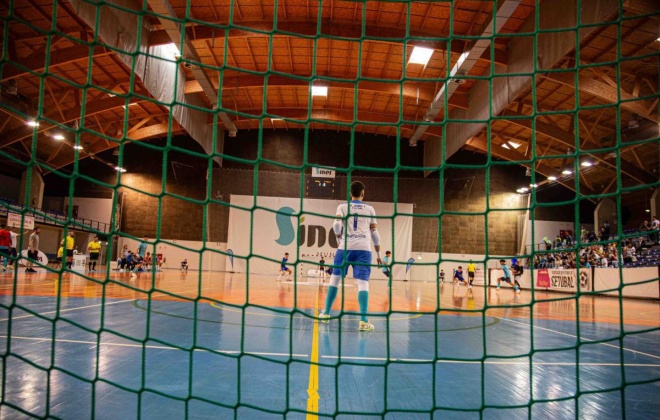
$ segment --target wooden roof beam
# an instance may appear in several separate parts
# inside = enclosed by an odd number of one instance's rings
[[[505,149],[501,147],[491,147],[490,152],[493,155],[497,157],[508,161],[519,162],[528,160],[528,158],[515,150],[509,149]],[[474,136],[466,142],[466,144],[485,153],[489,152],[487,140],[484,137]],[[546,177],[556,175],[556,171],[553,167],[541,161],[537,163],[537,167],[533,170]],[[585,195],[596,195],[596,192],[592,189],[586,186],[580,185],[580,194]],[[554,181],[560,183],[571,190],[575,191],[575,185],[562,181]],[[540,181],[536,183],[542,185],[548,181]],[[521,163],[521,165],[529,168],[531,165]]]
[[[584,155],[588,156],[611,167],[615,172],[620,170],[636,180],[644,184],[651,184],[657,182],[657,177],[645,171],[638,168],[633,164],[625,160],[620,160],[620,166],[617,167],[615,158],[601,158],[593,154],[585,153]],[[576,136],[572,133],[563,130],[553,125],[544,122],[537,119],[534,127],[537,133],[542,134],[551,138],[572,149],[576,149]],[[532,130],[532,117],[519,114],[513,111],[506,110],[502,115],[508,117],[507,121],[525,128]]]
[[[449,113],[450,118],[458,122],[448,123],[446,129],[447,136],[441,142],[435,141],[424,143],[424,167],[438,166],[466,144],[467,141],[486,127],[485,122],[460,122],[460,120],[486,121],[491,117],[500,113],[531,88],[534,78],[518,75],[522,73],[530,73],[538,69],[552,69],[559,63],[575,48],[576,42],[580,42],[597,30],[598,26],[590,26],[580,29],[577,40],[573,31],[547,33],[542,37],[514,37],[508,44],[509,57],[507,68],[502,68],[496,65],[496,71],[499,75],[514,74],[510,77],[498,77],[491,80],[480,80],[473,84],[469,96],[469,110],[455,109]],[[574,27],[577,13],[574,0],[556,0],[551,2],[541,2],[537,7],[537,12],[530,15],[520,28],[519,32],[533,32],[537,25],[537,15],[543,27]],[[609,21],[619,13],[619,0],[603,0],[596,2],[581,2],[582,8],[580,15],[582,23],[587,24]],[[445,144],[446,156],[443,155],[443,143]]]
[[[402,90],[400,84],[396,83],[361,81],[359,84],[359,91],[372,91],[397,96],[402,93],[405,98],[417,99],[429,102],[433,100],[433,89],[429,86],[428,88],[420,87],[418,93],[417,86],[412,83],[404,85]],[[242,88],[264,88],[265,78],[258,76],[240,76],[238,77],[225,77],[223,80],[223,90],[232,90],[239,86]],[[305,80],[291,78],[277,75],[273,75],[268,78],[268,87],[309,87],[309,82]],[[449,100],[449,105],[465,109],[468,109],[467,96],[458,94],[454,94]],[[185,89],[186,94],[198,93],[203,90],[196,80],[191,80],[186,82]],[[350,82],[327,82],[328,88],[354,89],[354,84]]]
[[[649,105],[643,100],[621,89],[599,81],[584,75],[580,75],[578,79],[578,91],[586,93],[595,96],[607,102],[614,104],[618,103],[618,93],[621,97],[620,107],[625,109],[653,122],[658,123],[658,117],[657,110],[649,109]],[[544,76],[548,79],[575,89],[575,78],[573,73],[549,73]]]
[[[118,143],[109,143],[99,141],[89,146],[89,154],[85,153],[79,153],[79,160],[89,157],[102,152],[108,150],[118,147],[120,141],[139,141],[162,136],[182,132],[183,128],[177,124],[172,125],[171,130],[168,123],[158,123],[146,127],[142,127],[135,130],[131,130],[130,136],[125,139],[118,139]],[[71,164],[75,159],[75,154],[71,153],[64,153],[60,152],[56,157],[49,162],[49,166],[56,170]]]
[[[371,42],[394,44],[402,44],[406,37],[405,29],[401,27],[366,26],[365,37],[363,35],[361,22],[353,24],[323,21],[320,35],[335,36],[357,41],[364,40]],[[241,28],[230,28],[230,37],[232,38],[260,36],[260,32],[255,32],[245,28],[252,28],[258,31],[273,32],[278,36],[295,37],[296,35],[317,36],[317,23],[294,21],[288,22],[278,19],[276,30],[273,30],[272,21],[240,22]],[[186,38],[194,41],[214,39],[224,43],[226,24],[215,27],[203,25],[198,25],[194,27],[186,26]],[[408,47],[409,54],[414,44],[445,52],[451,48],[452,54],[461,55],[467,50],[464,42],[455,42],[449,47],[445,41],[418,41],[414,40]],[[491,51],[488,47],[478,59],[489,62],[493,61],[500,65],[507,65],[508,53],[504,50],[495,48],[495,58],[491,60]],[[156,30],[149,33],[149,45],[160,45],[172,42],[168,36],[166,30]],[[410,35],[415,37],[438,38],[437,31],[411,31]]]
[[[35,128],[23,125],[15,129],[4,134],[0,140],[0,149],[27,138],[32,137],[34,132],[42,133],[54,127],[54,125],[41,121],[39,126]],[[126,105],[126,99],[119,97],[110,97],[101,99],[94,99],[85,104],[85,118],[98,113],[104,113],[110,110]],[[81,118],[81,107],[77,106],[64,111],[64,116],[59,123],[65,124]],[[135,103],[142,101],[139,97],[130,97],[129,103]],[[57,114],[59,110],[55,109],[49,115]],[[146,95],[146,92],[136,92],[142,95]]]
[[[55,68],[59,66],[83,60],[87,60],[90,55],[96,58],[113,54],[113,52],[109,51],[102,47],[90,48],[80,45],[52,51],[50,53],[49,68],[50,73]],[[45,69],[46,56],[45,47],[36,51],[29,56],[20,60],[21,67],[17,67],[11,63],[6,63],[3,68],[2,77],[2,82],[12,79],[25,76],[32,72],[43,72]]]

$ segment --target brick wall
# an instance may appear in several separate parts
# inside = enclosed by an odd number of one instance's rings
[[[160,237],[187,240],[201,240],[204,232],[208,231],[212,242],[223,242],[227,240],[229,208],[228,204],[231,194],[256,194],[264,196],[298,197],[314,164],[337,167],[336,198],[346,198],[347,169],[351,161],[351,143],[354,148],[353,164],[361,167],[351,172],[352,177],[366,183],[368,201],[414,203],[413,252],[428,252],[512,254],[516,252],[517,219],[521,202],[514,189],[530,181],[519,166],[498,164],[487,169],[477,167],[485,162],[483,155],[462,151],[451,158],[450,163],[472,165],[468,168],[445,168],[424,179],[422,170],[423,148],[410,148],[405,140],[398,143],[394,137],[355,134],[353,141],[346,132],[312,131],[306,141],[302,130],[273,131],[248,131],[226,141],[224,167],[213,169],[209,194],[214,200],[208,206],[207,224],[203,223],[204,205],[207,189],[206,176],[208,161],[197,143],[183,136],[171,139],[175,149],[168,151],[166,163],[162,151],[137,143],[126,145],[122,162],[129,172],[123,174],[117,191],[125,193],[123,230],[131,235],[155,237],[159,227]],[[100,163],[86,159],[79,162],[79,171],[90,178],[75,181],[75,196],[112,197],[118,174]],[[46,195],[68,195],[69,179],[51,173],[46,179]],[[550,208],[537,210],[537,219],[555,220],[559,217],[573,219],[572,205],[558,213]],[[540,200],[552,201],[558,191],[549,189],[539,195]],[[162,147],[167,144],[165,140],[150,141],[151,146]],[[159,208],[161,219],[169,222],[159,226],[157,222]],[[108,160],[117,159],[110,154],[102,156]],[[397,159],[406,170],[396,167]],[[162,189],[164,172],[167,187]]]

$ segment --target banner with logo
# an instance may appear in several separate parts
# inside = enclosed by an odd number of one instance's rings
[[[249,273],[277,274],[285,252],[289,253],[288,265],[293,269],[296,262],[302,260],[301,255],[306,254],[326,253],[332,256],[325,261],[327,266],[333,263],[332,255],[336,252],[338,244],[332,228],[338,205],[346,201],[337,200],[305,199],[232,195],[229,218],[228,247],[234,251],[233,272],[247,272],[247,255],[253,255],[249,260]],[[406,265],[412,249],[412,217],[400,215],[393,219],[394,203],[381,203],[365,201],[375,208],[381,242],[381,254],[388,250],[393,252],[393,279],[404,279],[406,275]],[[397,203],[397,213],[413,214],[413,205]],[[374,252],[372,272],[376,269],[376,256]],[[226,269],[231,272],[229,264]],[[349,277],[353,274],[349,270]]]
[[[331,178],[335,178],[335,170],[331,169],[317,167],[313,167],[312,170],[312,177]]]
[[[24,220],[22,215],[16,213],[8,212],[7,217],[7,227],[22,228],[26,230],[34,230],[34,216],[24,216]]]
[[[536,288],[543,288],[551,290],[558,290],[570,292],[578,292],[578,286],[580,291],[590,291],[592,286],[591,269],[580,269],[579,274],[577,269],[538,269],[534,271],[535,281]]]

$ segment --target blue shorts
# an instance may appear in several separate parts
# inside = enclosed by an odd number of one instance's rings
[[[334,264],[333,275],[340,275],[345,276],[347,273],[349,265],[353,267],[353,277],[357,279],[368,281],[370,276],[372,259],[372,255],[371,251],[357,250],[347,250],[344,257],[344,249],[338,249],[335,255]]]
[[[454,278],[459,280],[460,281],[464,281],[463,275],[458,273],[455,273],[454,276]]]

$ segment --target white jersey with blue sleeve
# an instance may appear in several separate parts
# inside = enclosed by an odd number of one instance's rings
[[[342,218],[343,226],[342,234],[338,245],[338,249],[344,249],[344,239],[347,239],[346,250],[359,250],[372,251],[371,225],[376,225],[377,221],[375,211],[373,207],[358,200],[354,200],[349,203],[343,203],[338,206],[337,211],[337,217]]]

